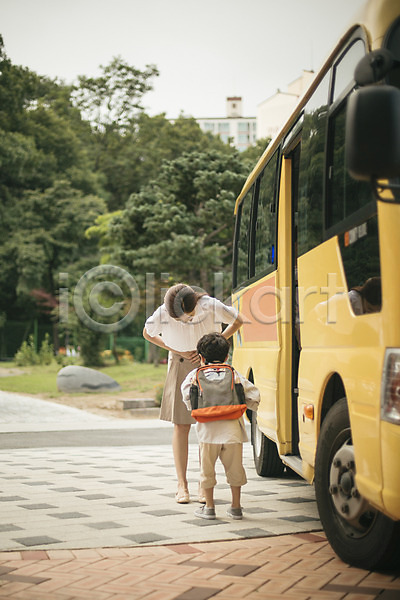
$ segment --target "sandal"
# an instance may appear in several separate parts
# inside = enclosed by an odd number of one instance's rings
[[[180,489],[179,488],[175,495],[175,501],[179,504],[188,504],[190,500],[188,490]]]

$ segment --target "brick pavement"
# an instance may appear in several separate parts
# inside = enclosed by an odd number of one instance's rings
[[[12,600],[204,600],[211,598],[221,600],[243,599],[250,600],[290,600],[398,600],[400,596],[400,574],[388,573],[373,573],[345,565],[335,556],[322,533],[318,532],[218,542],[205,542],[189,544],[74,550],[35,550],[0,552],[0,596]]]

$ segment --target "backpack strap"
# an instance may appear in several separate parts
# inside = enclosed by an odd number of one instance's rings
[[[201,392],[203,391],[198,377],[199,373],[199,372],[215,368],[215,369],[224,370],[222,369],[229,370],[231,373],[231,378],[232,376],[231,384],[231,388],[233,391],[234,387],[234,368],[229,365],[225,363],[217,364],[219,363],[210,363],[212,364],[205,365],[198,368],[196,372],[196,381],[200,391]]]

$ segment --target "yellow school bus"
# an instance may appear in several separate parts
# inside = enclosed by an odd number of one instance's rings
[[[233,365],[256,384],[262,394],[259,410],[251,419],[253,454],[258,475],[277,478],[287,466],[314,484],[321,522],[331,546],[342,560],[365,569],[400,566],[400,136],[400,0],[371,0],[337,44],[277,137],[270,143],[247,180],[237,200],[233,269],[233,303],[245,317],[244,325],[234,338]]]

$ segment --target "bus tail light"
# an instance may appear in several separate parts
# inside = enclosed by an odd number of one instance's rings
[[[400,424],[400,349],[392,349],[386,349],[382,380],[381,401],[381,418],[386,421],[397,424]]]

